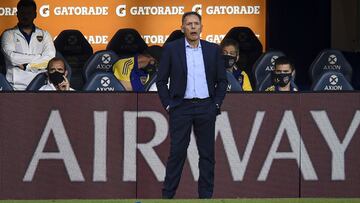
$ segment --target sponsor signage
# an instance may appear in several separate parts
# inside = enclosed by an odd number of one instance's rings
[[[203,19],[204,30],[202,34],[202,38],[216,43],[220,43],[224,36],[232,27],[241,26],[249,27],[256,33],[265,48],[266,0],[229,0],[225,2],[220,2],[215,0],[185,1],[168,1],[164,0],[152,1],[133,1],[129,0],[119,1],[112,1],[108,0],[102,1],[93,0],[83,1],[70,0],[66,1],[58,0],[36,0],[37,6],[37,18],[35,21],[36,25],[49,31],[54,38],[63,30],[68,29],[76,29],[81,31],[93,47],[95,51],[105,49],[107,44],[119,28],[135,28],[149,45],[157,44],[162,45],[173,30],[180,29],[181,21],[181,16],[188,11],[195,11],[202,15]],[[16,14],[16,7],[17,1],[0,1],[0,31],[16,26],[17,21]]]
[[[157,94],[115,93],[65,93],[61,94],[47,93],[3,93],[0,100],[1,158],[0,173],[1,178],[0,199],[38,199],[43,198],[60,199],[105,198],[160,198],[165,172],[165,166],[169,150],[169,129],[168,116],[161,105]],[[360,164],[358,157],[360,147],[360,97],[357,93],[308,94],[228,94],[222,107],[222,114],[217,117],[216,128],[216,153],[215,198],[273,197],[360,197],[358,171]],[[194,134],[192,133],[183,175],[176,198],[197,198],[197,183],[199,173],[197,165],[198,155]]]

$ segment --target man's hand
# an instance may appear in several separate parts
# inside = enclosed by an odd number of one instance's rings
[[[57,89],[62,91],[66,91],[70,90],[70,85],[68,80],[64,75],[63,77],[64,79],[62,83],[61,81],[61,83],[57,85]]]
[[[23,64],[20,64],[16,66],[18,67],[22,70],[25,70],[25,68]]]
[[[216,115],[220,115],[221,113],[220,105],[218,104],[216,104]]]

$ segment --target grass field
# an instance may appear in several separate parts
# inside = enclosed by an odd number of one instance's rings
[[[168,203],[166,202],[175,203],[232,203],[360,203],[360,198],[353,199],[331,198],[317,198],[313,199],[309,198],[301,198],[283,199],[275,198],[273,199],[226,199],[204,200],[158,200],[154,199],[144,200],[0,200],[0,202],[9,203],[73,203],[71,202],[78,203]]]

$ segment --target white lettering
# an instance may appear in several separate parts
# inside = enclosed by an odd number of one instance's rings
[[[142,36],[144,40],[147,44],[161,44],[165,43],[166,39],[170,36],[166,35],[144,35]]]
[[[165,167],[156,153],[153,148],[159,145],[166,139],[168,131],[168,124],[166,119],[161,113],[152,111],[144,112],[140,111],[138,112],[134,112],[124,111],[124,167],[123,181],[136,181],[136,149],[140,149],[139,150],[152,170],[158,181],[163,181],[165,174]],[[150,118],[154,122],[155,126],[155,134],[153,138],[150,142],[143,144],[137,144],[137,118]]]
[[[338,91],[343,89],[344,88],[340,85],[336,86],[326,85],[324,89],[325,90],[334,91]]]
[[[260,13],[260,6],[208,6],[206,9],[206,13],[210,15],[259,15]]]
[[[100,87],[96,88],[96,91],[115,91],[115,88],[113,87]]]
[[[15,7],[0,7],[0,16],[15,16],[17,12],[17,8]]]
[[[206,40],[214,43],[219,43],[217,44],[221,43],[222,39],[223,40],[225,36],[225,34],[220,34],[222,35],[208,35],[206,36]]]
[[[109,7],[55,7],[54,10],[54,14],[58,16],[61,15],[68,15],[85,16],[96,16],[105,15],[103,16],[109,15],[108,8]]]
[[[253,149],[265,114],[265,112],[260,111],[256,113],[253,125],[251,130],[249,139],[244,152],[242,160],[237,149],[235,140],[231,128],[230,123],[227,112],[222,112],[217,118],[215,130],[215,136],[217,137],[219,133],[223,141],[225,152],[230,166],[230,170],[234,181],[242,181]]]
[[[23,181],[26,182],[31,182],[33,179],[36,170],[41,159],[46,160],[63,160],[66,169],[70,179],[73,182],[83,182],[84,178],[77,160],[69,140],[59,112],[58,110],[53,110],[50,115],[37,147],[24,176]],[[52,130],[59,152],[43,152],[44,148],[51,133]]]
[[[133,15],[183,15],[184,13],[184,6],[167,6],[163,7],[159,6],[154,6],[152,7],[146,6],[144,7],[131,7],[130,10],[130,14]]]
[[[258,178],[258,181],[266,181],[273,161],[276,159],[295,159],[299,168],[300,168],[305,180],[318,180],[316,173],[312,164],[308,153],[302,140],[292,111],[285,111],[284,115],[282,119],[274,140],[270,150],[266,159],[263,166]],[[277,152],[281,140],[286,131],[292,152]],[[301,151],[301,156],[299,155]]]
[[[325,111],[311,111],[311,114],[325,140],[327,143],[332,153],[332,180],[345,180],[345,152],[358,127],[360,123],[360,111],[356,111],[356,112],[341,144],[340,141]]]
[[[94,35],[96,36],[91,35],[89,36],[84,36],[90,44],[108,44],[108,36],[104,35]]]
[[[106,157],[107,141],[106,143],[107,133],[107,111],[95,111],[94,114],[94,159],[93,168],[94,166],[93,175],[93,181],[96,182],[106,182],[107,180],[106,169],[107,168]]]

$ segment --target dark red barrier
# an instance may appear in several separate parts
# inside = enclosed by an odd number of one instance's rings
[[[161,106],[157,94],[107,93],[67,93],[63,94],[49,93],[0,94],[1,163],[0,170],[0,199],[85,198],[161,198],[161,189],[169,147],[167,115]],[[360,101],[359,94],[346,93],[342,94],[228,94],[216,123],[216,160],[215,197],[220,198],[251,197],[308,197],[312,196],[327,197],[360,197],[360,180],[358,171],[360,164],[358,157],[360,146],[359,130],[360,116]],[[176,198],[197,198],[197,146],[191,141],[188,152],[188,157]]]
[[[1,151],[1,199],[8,199],[77,198],[136,198],[136,182],[122,182],[123,166],[123,128],[123,111],[136,111],[137,105],[137,94],[73,94],[69,93],[61,94],[37,94],[17,93],[15,94],[1,94],[0,107]],[[74,157],[76,162],[67,163],[71,167],[68,172],[65,167],[64,161],[51,158],[47,160],[41,159],[34,172],[32,177],[28,177],[29,180],[24,180],[42,136],[46,135],[46,125],[53,129],[46,144],[44,152],[59,152],[60,148],[55,141],[54,134],[58,136],[58,144],[65,146],[69,143],[59,143],[67,137],[74,153],[73,155],[65,148],[66,153],[63,157]],[[95,131],[98,131],[98,137],[107,136],[96,143],[99,147],[97,165],[95,167]],[[107,153],[104,160],[100,154]],[[99,129],[95,130],[95,122]],[[72,173],[72,180],[68,174]],[[93,176],[96,171],[96,177]]]

